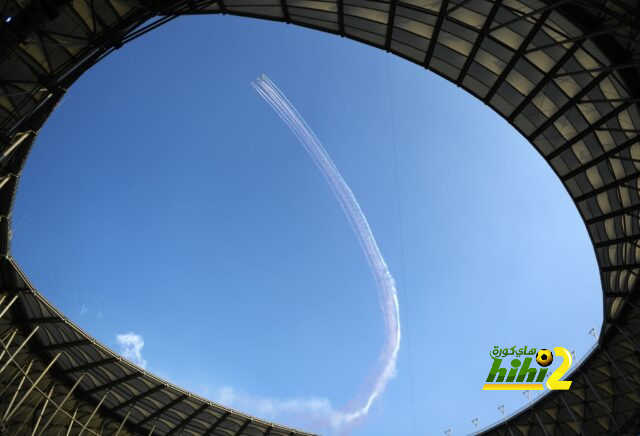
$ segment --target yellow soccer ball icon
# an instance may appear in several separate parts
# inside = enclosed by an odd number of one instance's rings
[[[553,360],[553,355],[551,351],[547,349],[541,349],[537,352],[536,357],[536,362],[542,367],[547,367],[552,364]]]

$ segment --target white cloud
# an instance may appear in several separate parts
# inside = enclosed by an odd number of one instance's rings
[[[315,396],[303,396],[287,398],[281,398],[265,396],[258,396],[239,391],[231,387],[225,387],[218,389],[212,389],[200,380],[195,383],[190,383],[183,380],[177,380],[167,374],[157,374],[174,383],[206,397],[222,405],[271,421],[278,421],[289,426],[306,429],[317,432],[339,434],[347,433],[365,417],[368,412],[361,409],[351,410],[336,410],[328,398]],[[116,339],[120,349],[120,354],[139,366],[145,369],[147,362],[142,356],[142,350],[144,343],[142,336],[133,332],[118,334]]]
[[[132,332],[121,334],[119,334],[115,337],[120,348],[120,354],[124,357],[130,360],[135,364],[145,369],[147,363],[145,359],[143,358],[141,353],[144,343],[142,336]]]
[[[80,311],[80,315],[83,316],[87,313],[89,309],[88,308],[85,304],[82,304]]]
[[[311,396],[287,398],[264,397],[256,396],[237,391],[231,387],[224,387],[215,392],[212,396],[212,400],[226,406],[269,420],[282,420],[286,418],[300,424],[307,427],[316,426],[322,429],[330,429],[336,432],[342,431],[353,425],[355,421],[363,417],[359,414],[336,410],[328,398]]]

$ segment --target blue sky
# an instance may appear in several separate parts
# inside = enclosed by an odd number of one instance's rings
[[[13,213],[13,255],[40,291],[75,322],[108,346],[123,353],[174,383],[244,411],[307,430],[333,434],[336,430],[322,426],[322,415],[345,407],[366,383],[384,340],[384,327],[374,281],[354,233],[324,179],[295,138],[251,87],[249,82],[264,72],[283,90],[313,128],[358,199],[398,284],[403,332],[397,376],[352,435],[390,435],[465,434],[473,430],[472,417],[483,426],[499,419],[498,405],[504,404],[507,414],[527,402],[521,392],[481,391],[491,364],[488,354],[495,346],[566,347],[581,356],[595,341],[586,331],[600,326],[602,314],[600,283],[588,235],[569,196],[543,159],[514,129],[472,96],[424,69],[362,44],[294,26],[225,16],[182,17],[116,51],[77,82],[43,128],[25,168]]]

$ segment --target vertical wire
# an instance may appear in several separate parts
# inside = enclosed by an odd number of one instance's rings
[[[397,144],[395,118],[395,114],[392,90],[390,55],[386,54],[388,95],[390,115],[393,147],[394,172],[395,180],[396,202],[396,207],[399,237],[400,241],[401,273],[402,285],[401,287],[404,298],[404,303],[405,311],[404,315],[406,346],[408,358],[410,397],[410,402],[412,433],[415,436],[415,421],[414,398],[411,348],[410,333],[410,324],[409,313],[410,307],[408,287],[406,279],[405,264],[404,235],[403,227],[402,208],[399,169],[399,154]]]

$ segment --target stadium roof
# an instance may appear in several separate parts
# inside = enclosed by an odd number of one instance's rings
[[[395,1],[355,0],[4,0],[0,28],[0,201],[0,281],[2,292],[0,299],[0,396],[10,400],[0,426],[11,434],[71,431],[92,433],[155,434],[289,435],[300,432],[253,418],[207,401],[163,381],[117,356],[70,322],[33,288],[10,256],[10,212],[20,172],[38,131],[72,83],[93,65],[129,41],[178,16],[189,14],[228,14],[287,22],[345,36],[393,53],[437,73],[482,100],[524,135],[552,167],[575,203],[592,240],[602,280],[604,320],[597,346],[570,376],[574,383],[568,392],[553,391],[485,432],[489,434],[520,435],[627,433],[640,430],[640,299],[637,292],[640,269],[640,117],[638,104],[640,96],[640,3],[634,0],[410,0]]]

